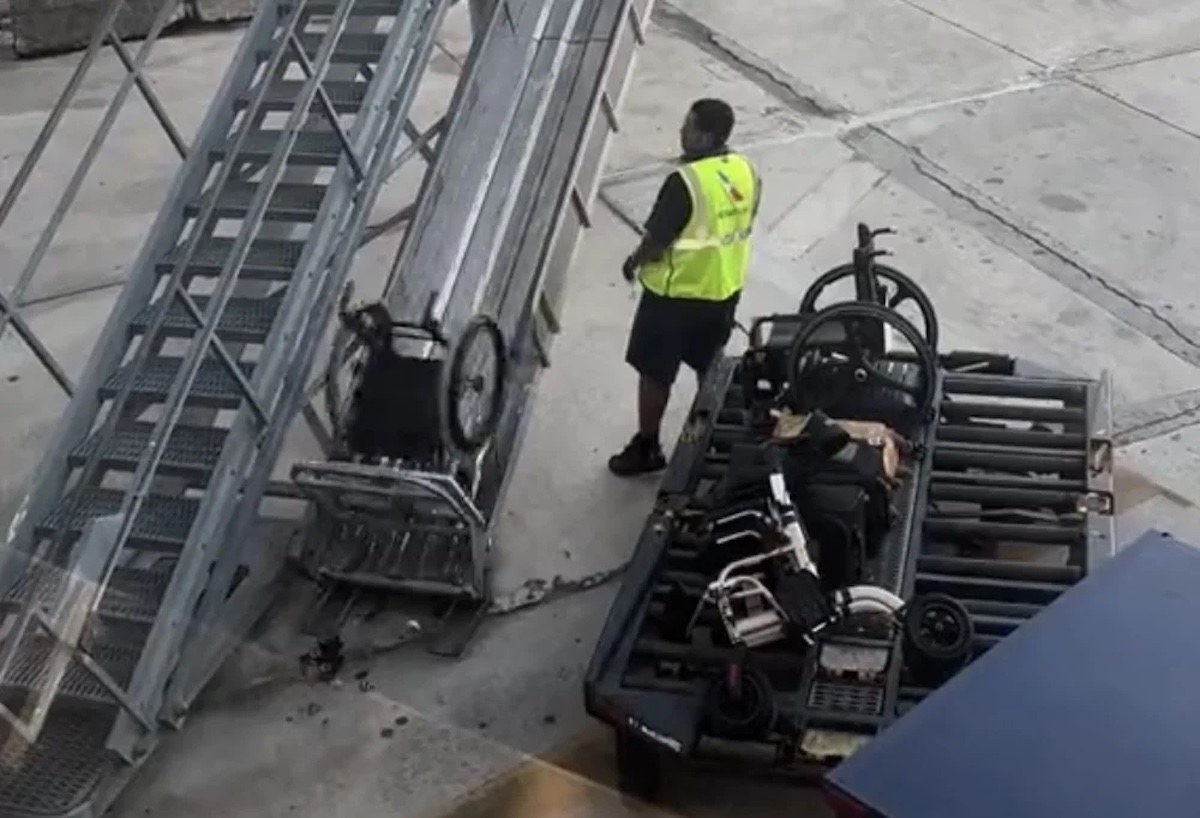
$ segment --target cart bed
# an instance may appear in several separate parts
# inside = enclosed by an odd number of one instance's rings
[[[909,598],[914,593],[942,592],[962,602],[974,620],[976,655],[982,654],[1080,580],[1112,549],[1109,413],[1106,383],[1074,379],[1017,377],[1011,358],[957,353],[943,357],[938,422],[927,425],[920,453],[908,464],[913,473],[895,497],[899,519],[869,571],[872,580]],[[673,580],[707,581],[703,576],[688,577],[688,549],[670,540],[664,516],[720,475],[733,442],[754,442],[740,420],[740,359],[728,358],[713,367],[701,386],[661,484],[658,504],[648,520],[592,658],[584,688],[589,714],[677,754],[701,757],[719,749],[727,762],[748,758],[749,767],[810,777],[814,767],[844,759],[932,691],[905,684],[898,638],[833,632],[807,653],[771,648],[753,650],[753,664],[770,673],[783,723],[793,726],[794,735],[753,747],[735,747],[700,737],[701,709],[707,684],[696,669],[734,661],[736,652],[694,638],[691,643],[668,641],[660,633],[664,594]],[[1075,521],[1050,523],[1038,515],[1042,509],[1075,510]]]

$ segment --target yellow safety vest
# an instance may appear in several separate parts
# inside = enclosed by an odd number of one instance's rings
[[[758,179],[749,161],[740,155],[729,153],[686,163],[677,170],[690,194],[692,206],[691,218],[680,235],[660,260],[647,263],[641,268],[640,281],[645,289],[662,297],[714,301],[724,301],[741,291],[749,264],[750,242],[758,195]]]

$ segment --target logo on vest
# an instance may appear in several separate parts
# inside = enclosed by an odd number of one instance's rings
[[[715,173],[726,195],[733,204],[740,204],[744,202],[745,198],[725,173],[719,170]]]

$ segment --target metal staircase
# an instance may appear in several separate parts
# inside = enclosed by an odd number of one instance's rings
[[[305,382],[380,187],[394,167],[413,102],[447,6],[446,0],[264,0],[251,24],[77,386],[73,390],[72,400],[12,526],[0,570],[4,642],[0,650],[0,715],[8,726],[0,751],[0,816],[98,815],[154,744],[160,721],[177,722],[230,647],[261,613],[281,564],[281,549],[257,527],[261,500],[288,427],[307,399]],[[0,311],[38,351],[13,305],[4,302]],[[146,95],[140,52],[123,93],[136,83]]]

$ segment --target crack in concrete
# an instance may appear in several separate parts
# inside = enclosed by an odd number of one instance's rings
[[[1170,434],[1200,423],[1200,406],[1196,406],[1151,420],[1132,424],[1126,428],[1120,429],[1115,436],[1114,442],[1119,446],[1126,446]]]
[[[1115,443],[1123,446],[1163,436],[1200,423],[1200,389],[1189,389],[1174,394],[1162,396],[1137,404],[1127,405],[1121,408],[1122,421],[1115,433]]]
[[[816,190],[826,183],[837,171],[840,165],[834,164],[812,184],[790,200],[781,210],[780,214],[766,223],[763,233],[770,234]]]
[[[826,119],[839,119],[847,116],[852,112],[835,102],[824,98],[814,89],[807,86],[780,67],[746,49],[735,41],[721,34],[694,17],[663,0],[658,0],[651,17],[658,26],[715,57],[799,114]]]
[[[903,142],[879,126],[869,125],[845,136],[845,141],[861,156],[882,169],[890,171],[904,184],[943,209],[947,214],[959,218],[1001,247],[1013,253],[1030,265],[1124,323],[1176,357],[1193,366],[1200,366],[1200,343],[1157,309],[1114,285],[1101,274],[1074,257],[1072,251],[1006,212],[996,203],[922,154],[920,150]],[[964,207],[977,216],[973,219],[963,211]]]
[[[972,191],[969,185],[958,180],[952,183],[948,172],[938,166],[913,146],[902,145],[911,155],[912,168],[920,175],[938,186],[954,197],[1032,243],[1093,283],[1127,304],[1149,316],[1177,339],[1192,349],[1200,351],[1200,343],[1187,334],[1182,328],[1152,305],[1135,297],[1108,281],[1102,274],[1095,272],[1005,214],[983,194]],[[1200,365],[1200,354],[1186,357],[1189,363]],[[1168,350],[1179,356],[1178,350]],[[882,133],[882,129],[872,128]],[[894,141],[890,135],[883,134]]]
[[[880,125],[942,110],[946,108],[981,102],[1012,94],[1023,93],[1042,88],[1060,81],[1054,78],[1023,79],[1007,85],[991,86],[976,92],[907,106],[887,108],[871,114],[843,117],[833,121],[829,127],[821,129],[811,129],[738,143],[739,150],[746,152],[797,144],[801,142],[828,139],[845,141],[845,137],[861,130],[870,125]],[[605,174],[601,186],[610,187],[636,182],[665,173],[677,166],[678,156],[673,156],[641,165],[622,168]]]
[[[1103,61],[1103,56],[1114,53],[1126,53],[1119,49],[1103,48],[1072,58],[1066,63],[1070,70],[1091,74],[1112,71],[1124,68],[1138,66],[1176,57],[1186,56],[1200,52],[1200,45],[1170,49],[1108,62]]]
[[[1036,59],[1000,41],[991,38],[965,25],[929,9],[912,0],[896,0],[902,4],[937,21],[958,31],[1038,67],[1044,69],[1051,67]]]
[[[1137,114],[1147,118],[1162,126],[1175,131],[1190,138],[1200,140],[1200,134],[1185,127],[1159,114],[1139,106],[1104,87],[1097,79],[1087,76],[1085,72],[1065,73],[1068,80],[1081,88],[1085,89]]]
[[[896,0],[902,4],[993,47],[1038,67],[1046,76],[1061,78],[1168,128],[1195,139],[1200,139],[1200,135],[1162,116],[1141,107],[1106,89],[1088,74],[1189,53],[1200,48],[1182,49],[1141,60],[1135,59],[1099,68],[1086,68],[1087,62],[1116,50],[1111,48],[1100,48],[1069,59],[1064,63],[1057,66],[1048,64],[1017,49],[926,8],[913,0]]]
[[[1039,67],[1047,77],[1061,78],[1086,90],[1099,95],[1120,106],[1191,138],[1200,140],[1200,134],[1136,104],[1107,89],[1095,78],[1088,75],[1189,54],[1200,50],[1200,46],[1175,49],[1141,58],[1136,58],[1104,64],[1101,57],[1121,50],[1112,48],[1100,48],[1069,59],[1057,66],[1047,64],[1006,44],[988,37],[964,25],[924,8],[913,0],[897,0],[903,4],[994,47]],[[1095,60],[1099,65],[1088,67],[1090,60]]]

